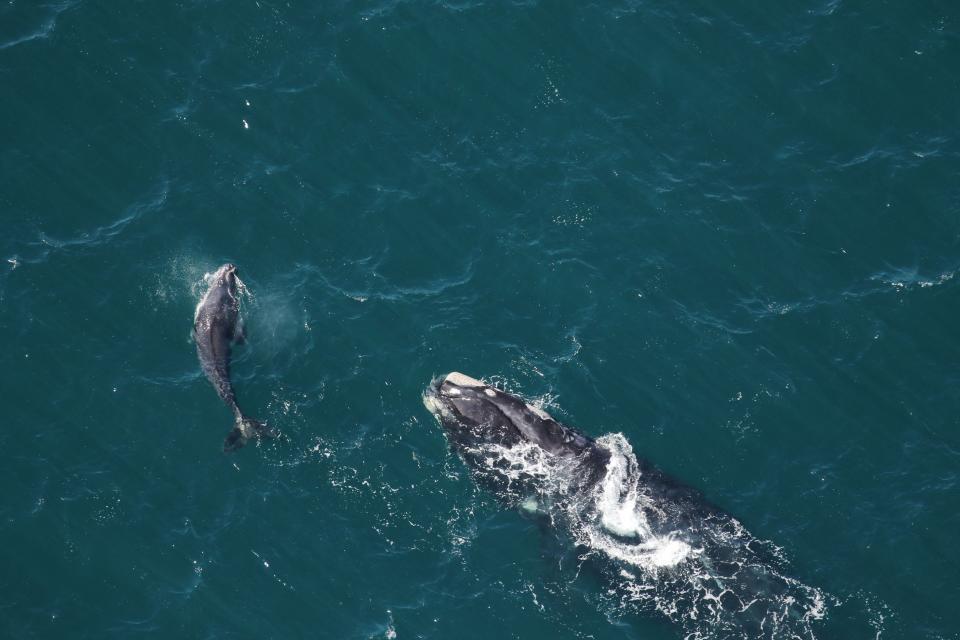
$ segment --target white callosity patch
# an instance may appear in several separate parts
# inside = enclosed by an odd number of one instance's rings
[[[459,372],[452,372],[446,376],[445,381],[461,387],[481,387],[485,386],[482,382]]]
[[[425,408],[440,419],[446,417],[449,412],[444,403],[439,401],[433,393],[428,392],[423,394],[422,399]]]

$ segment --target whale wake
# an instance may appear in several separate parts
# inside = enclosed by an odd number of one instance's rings
[[[586,456],[554,456],[533,443],[521,442],[510,446],[484,442],[460,451],[469,458],[478,481],[493,488],[501,501],[541,516],[571,537],[581,561],[596,564],[611,580],[613,585],[601,598],[611,617],[634,611],[660,614],[682,627],[686,640],[814,638],[814,624],[826,616],[828,598],[823,592],[786,575],[786,561],[783,551],[772,543],[752,536],[735,518],[705,503],[695,491],[676,483],[636,456],[623,434],[607,434],[594,442],[610,456],[600,477],[590,475]]]

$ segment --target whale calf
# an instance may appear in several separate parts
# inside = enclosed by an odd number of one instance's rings
[[[201,367],[221,398],[234,414],[235,425],[226,438],[223,451],[228,452],[240,448],[252,437],[275,436],[273,431],[263,423],[246,416],[237,404],[236,397],[230,378],[230,368],[232,345],[245,341],[244,328],[239,313],[239,289],[242,285],[234,265],[228,263],[220,267],[209,279],[209,288],[196,307],[193,334]]]
[[[684,638],[814,638],[813,623],[825,615],[825,594],[784,574],[783,552],[772,543],[753,537],[738,520],[708,502],[700,492],[669,477],[635,453],[623,434],[610,434],[594,439],[558,421],[537,405],[457,371],[433,381],[423,394],[424,405],[440,422],[449,440],[482,485],[492,488],[500,500],[527,512],[535,512],[573,541],[580,557],[592,559],[615,584],[606,595],[617,604],[663,615],[682,627]]]

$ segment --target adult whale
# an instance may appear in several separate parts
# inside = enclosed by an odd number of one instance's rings
[[[594,440],[569,427],[559,423],[543,410],[523,401],[518,397],[493,387],[459,372],[453,372],[444,377],[435,379],[424,395],[424,404],[438,419],[454,445],[475,470],[487,471],[484,461],[489,458],[489,454],[513,449],[524,444],[533,445],[549,456],[575,461],[579,472],[570,476],[581,487],[593,485],[601,478],[609,459],[609,452],[598,446]],[[498,473],[485,474],[487,479],[496,482]]]
[[[242,284],[237,275],[236,266],[228,263],[220,267],[209,279],[209,288],[196,307],[193,332],[198,356],[203,370],[221,398],[234,413],[235,425],[226,438],[224,444],[224,452],[233,451],[243,446],[250,438],[276,435],[264,424],[243,414],[236,401],[236,397],[230,378],[230,368],[232,343],[242,343],[245,339],[244,329],[239,313],[239,288]]]
[[[682,627],[684,638],[815,638],[812,623],[825,615],[825,594],[782,573],[785,565],[782,551],[771,543],[752,536],[736,519],[706,501],[700,492],[675,480],[635,454],[623,434],[609,434],[595,439],[557,421],[537,405],[456,371],[432,382],[424,393],[424,405],[436,416],[454,447],[482,483],[493,488],[501,500],[539,514],[571,536],[582,558],[593,558],[615,584],[606,594],[618,604],[662,614]]]

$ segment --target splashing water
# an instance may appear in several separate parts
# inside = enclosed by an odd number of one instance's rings
[[[596,443],[611,453],[604,478],[594,489],[590,498],[596,515],[578,531],[583,537],[579,542],[591,548],[600,549],[607,555],[653,573],[659,568],[677,565],[694,552],[690,545],[678,538],[680,532],[669,532],[665,535],[658,535],[651,529],[645,512],[657,508],[656,503],[643,493],[642,474],[629,442],[620,433],[601,437]]]
[[[815,638],[813,624],[826,616],[828,596],[784,574],[784,553],[772,543],[753,537],[737,520],[705,502],[697,492],[670,479],[646,462],[638,459],[623,434],[607,434],[595,442],[608,457],[602,473],[589,476],[586,456],[554,456],[528,441],[509,447],[487,443],[464,452],[478,476],[494,486],[502,499],[527,511],[546,509],[552,522],[561,526],[573,539],[615,584],[601,599],[607,614],[616,617],[633,611],[657,612],[682,627],[687,640],[714,638],[746,639]]]

